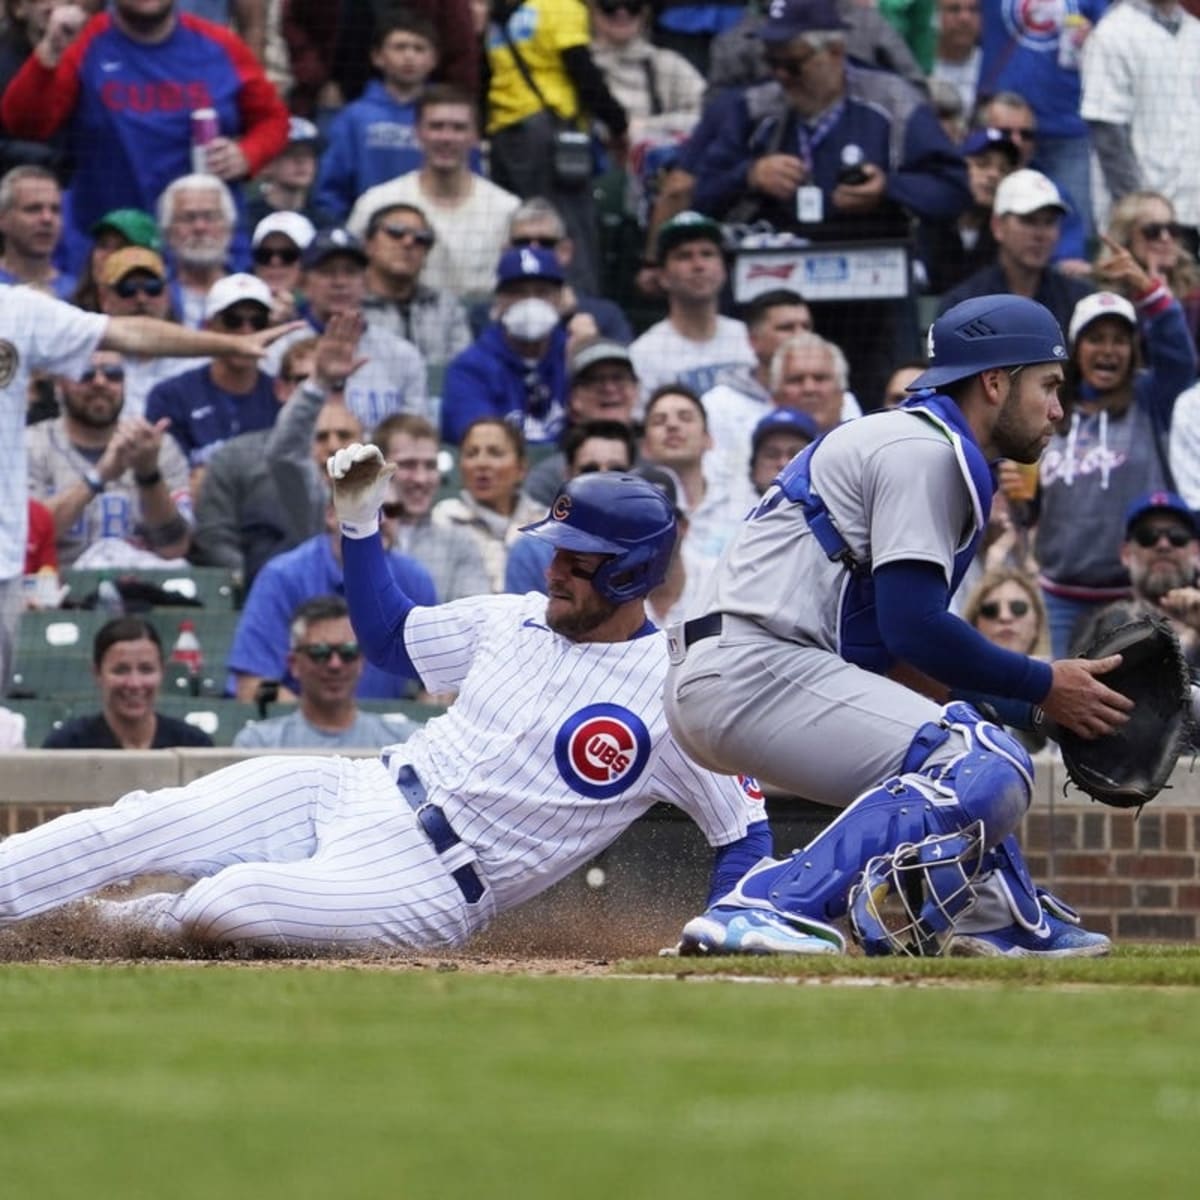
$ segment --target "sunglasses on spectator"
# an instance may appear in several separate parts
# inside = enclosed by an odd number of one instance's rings
[[[981,604],[979,612],[982,617],[989,620],[997,620],[1005,607],[1013,618],[1019,618],[1027,615],[1031,607],[1030,602],[1021,598],[1006,602],[991,601]]]
[[[1013,128],[1009,127],[993,126],[997,132],[1011,140],[1031,142],[1036,139],[1036,131],[1029,129]]]
[[[295,247],[269,247],[261,246],[253,250],[252,257],[255,264],[263,266],[270,265],[277,261],[282,264],[290,266],[296,264],[301,256],[301,251]]]
[[[166,285],[164,280],[152,277],[144,278],[131,278],[127,277],[119,280],[113,287],[116,294],[123,299],[130,299],[139,294],[143,294],[150,297],[157,297],[162,294]]]
[[[1132,538],[1140,547],[1149,549],[1157,545],[1162,538],[1166,538],[1171,546],[1175,548],[1183,548],[1193,539],[1193,535],[1180,527],[1143,527],[1134,531]]]
[[[92,381],[98,376],[109,382],[116,383],[124,381],[125,371],[122,366],[112,365],[105,366],[92,366],[84,370],[78,377],[78,383],[88,383]]]
[[[632,16],[638,15],[645,9],[645,0],[597,0],[597,8],[607,15],[614,15],[623,9]]]
[[[296,647],[297,651],[303,654],[312,661],[316,663],[324,663],[329,661],[336,653],[343,662],[348,663],[356,661],[362,652],[358,642],[351,641],[337,644],[325,642],[312,643]]]
[[[536,237],[516,237],[511,239],[511,245],[515,248],[531,248],[535,247],[552,250],[559,245],[561,238],[544,236]]]
[[[1150,241],[1160,240],[1164,235],[1178,241],[1183,236],[1184,226],[1174,222],[1150,222],[1140,226],[1139,230],[1143,237]]]
[[[407,225],[397,224],[383,224],[378,228],[389,237],[397,241],[410,240],[416,244],[426,248],[433,245],[435,238],[431,231]]]
[[[219,321],[224,328],[229,331],[234,331],[245,328],[249,328],[255,331],[262,331],[268,328],[270,321],[269,313],[256,311],[252,313],[226,310],[219,314]]]

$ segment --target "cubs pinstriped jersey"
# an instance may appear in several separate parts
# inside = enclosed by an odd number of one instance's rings
[[[500,912],[537,894],[598,853],[658,800],[688,812],[714,847],[742,838],[750,823],[766,819],[761,794],[753,780],[715,775],[687,759],[668,729],[660,700],[668,663],[664,635],[658,630],[617,643],[576,643],[551,631],[545,624],[545,595],[472,597],[433,608],[414,608],[407,617],[404,636],[407,651],[429,691],[459,690],[457,702],[406,742],[383,752],[393,776],[400,765],[409,762],[424,781],[430,801],[442,807],[458,835],[473,849]]]

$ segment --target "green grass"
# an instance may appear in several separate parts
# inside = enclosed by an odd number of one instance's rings
[[[128,1197],[284,1198],[465,1197],[582,1198],[940,1197],[1192,1197],[1200,1122],[1200,954],[1146,951],[1044,972],[973,962],[940,964],[961,986],[923,979],[930,965],[844,959],[832,987],[830,963],[789,964],[811,987],[671,979],[709,969],[713,964],[643,963],[666,978],[531,978],[451,972],[159,964],[0,968],[0,1194],[5,1200]],[[903,986],[849,986],[855,976],[894,973]],[[1139,977],[1175,986],[1135,986]]]

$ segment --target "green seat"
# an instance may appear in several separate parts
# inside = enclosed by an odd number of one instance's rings
[[[363,711],[384,714],[400,714],[419,724],[429,720],[446,712],[446,706],[428,704],[413,700],[369,699],[358,699],[358,707]],[[273,710],[272,715],[277,715]]]
[[[236,735],[248,721],[260,719],[257,705],[218,697],[184,697],[163,694],[155,708],[162,714],[183,720],[208,734],[216,746],[223,747],[231,746]]]
[[[5,706],[14,712],[24,716],[26,724],[25,733],[25,747],[32,749],[40,748],[46,737],[52,730],[63,723],[71,714],[70,705],[53,699],[10,699],[5,701]]]
[[[91,645],[89,640],[86,653],[42,652],[34,653],[22,652],[11,669],[6,688],[6,696],[41,700],[70,701],[87,698],[95,701],[97,693],[92,674],[91,657]]]
[[[241,583],[236,573],[229,568],[212,566],[177,569],[143,569],[131,570],[99,569],[69,569],[62,574],[62,581],[70,586],[70,598],[79,603],[95,593],[103,580],[130,579],[142,580],[189,599],[199,600],[207,610],[231,611],[240,606]]]
[[[22,655],[54,652],[68,655],[82,653],[90,659],[92,643],[95,633],[108,620],[108,614],[92,611],[63,609],[22,612],[17,632],[16,657],[18,661]]]

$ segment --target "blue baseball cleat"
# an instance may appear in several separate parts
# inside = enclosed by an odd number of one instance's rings
[[[1015,923],[998,930],[986,932],[954,933],[945,952],[952,956],[983,957],[1039,957],[1056,958],[1105,956],[1111,951],[1112,943],[1107,936],[1084,929],[1046,912],[1038,932],[1032,932]]]
[[[684,927],[678,951],[681,956],[712,955],[825,954],[839,954],[845,951],[845,940],[835,928],[810,919],[763,909],[717,905],[689,922]]]

